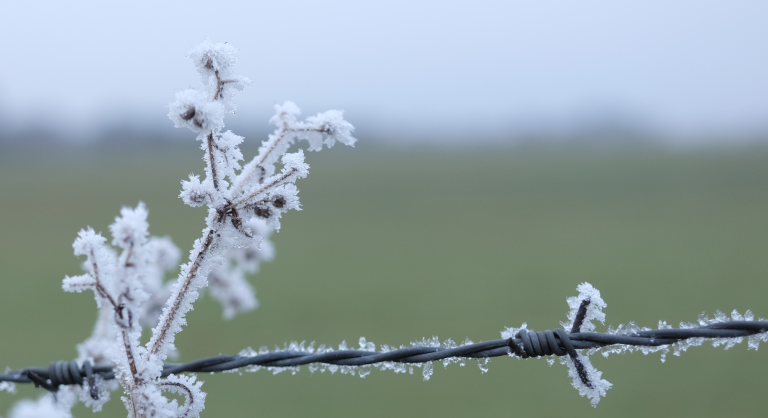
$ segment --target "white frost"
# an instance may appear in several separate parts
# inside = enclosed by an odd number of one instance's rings
[[[569,376],[572,378],[572,385],[578,390],[580,395],[588,397],[593,407],[596,407],[599,402],[601,397],[605,397],[606,391],[612,387],[611,383],[601,378],[602,373],[596,369],[592,365],[588,357],[580,354],[578,358],[584,367],[591,385],[591,387],[584,384],[579,376],[578,372],[574,363],[569,356],[564,356],[568,369]]]
[[[590,284],[585,282],[578,286],[579,295],[575,297],[571,297],[567,298],[567,302],[570,308],[568,315],[568,321],[560,323],[566,331],[570,331],[582,301],[589,299],[590,303],[587,307],[586,314],[582,325],[580,331],[585,332],[595,331],[595,324],[591,323],[594,319],[604,324],[605,320],[605,315],[602,311],[607,305],[600,296],[600,292]]]

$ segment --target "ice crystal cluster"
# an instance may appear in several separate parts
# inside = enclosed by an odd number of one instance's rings
[[[310,150],[318,151],[337,142],[352,146],[356,140],[352,136],[353,127],[343,119],[343,112],[333,110],[299,121],[299,108],[290,101],[276,107],[276,115],[269,121],[278,127],[262,144],[256,157],[242,167],[243,156],[238,147],[244,138],[224,129],[224,116],[235,111],[234,95],[252,82],[234,72],[237,50],[230,45],[206,41],[187,53],[202,78],[203,89],[179,91],[167,114],[177,127],[187,128],[195,132],[204,154],[205,176],[191,175],[182,185],[180,197],[188,206],[208,206],[206,226],[190,253],[189,261],[181,266],[178,280],[164,282],[165,273],[178,267],[180,252],[169,238],[149,237],[146,207],[141,202],[134,208],[123,208],[110,228],[111,246],[103,235],[89,228],[80,231],[73,245],[75,254],[84,257],[85,274],[64,278],[63,289],[70,292],[93,291],[100,312],[92,336],[78,346],[78,365],[87,360],[93,364],[114,366],[129,418],[198,417],[204,406],[205,394],[194,376],[173,375],[161,377],[164,360],[175,351],[174,338],[186,323],[185,316],[206,285],[211,296],[221,302],[225,319],[257,307],[254,290],[245,277],[257,271],[261,262],[271,260],[275,253],[268,236],[280,228],[281,215],[290,210],[301,210],[295,181],[307,176],[309,168],[301,150],[289,153],[289,148],[299,140],[308,141]],[[35,401],[21,401],[12,410],[10,418],[34,417],[38,418],[69,417],[71,408],[79,398],[98,412],[118,383],[96,379],[99,400],[90,399],[89,387],[63,386],[54,394],[48,394]],[[140,342],[142,327],[152,327],[152,333],[147,345]],[[164,397],[165,391],[183,395],[183,405]]]

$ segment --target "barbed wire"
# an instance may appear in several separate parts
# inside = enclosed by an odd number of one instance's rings
[[[721,338],[738,338],[768,332],[768,321],[727,321],[691,328],[671,328],[637,331],[627,335],[595,332],[579,332],[590,302],[588,298],[582,302],[569,334],[560,328],[538,332],[521,328],[513,337],[470,344],[450,348],[446,347],[415,346],[389,351],[341,350],[322,353],[292,350],[279,351],[249,356],[238,355],[209,357],[185,363],[165,363],[161,376],[189,372],[225,372],[249,366],[257,366],[275,368],[288,368],[317,363],[340,366],[361,366],[387,362],[414,364],[449,359],[476,359],[506,356],[515,356],[523,358],[547,356],[569,356],[574,363],[581,381],[590,388],[592,385],[580,361],[576,350],[591,349],[615,345],[649,347],[668,345],[692,338],[716,339]],[[48,368],[25,368],[0,374],[0,382],[28,383],[55,392],[62,385],[82,384],[87,380],[93,399],[99,398],[94,382],[97,375],[106,380],[115,379],[115,372],[111,366],[94,366],[87,360],[80,366],[75,361],[69,362],[58,361],[50,363]]]

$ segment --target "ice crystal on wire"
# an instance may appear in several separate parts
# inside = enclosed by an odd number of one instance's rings
[[[567,302],[571,309],[567,315],[568,321],[560,324],[567,330],[570,330],[576,318],[577,313],[581,305],[582,301],[589,301],[589,305],[587,306],[586,315],[581,326],[580,331],[585,332],[594,331],[596,325],[592,323],[593,319],[603,323],[605,322],[605,315],[602,311],[607,305],[600,296],[600,292],[588,283],[582,283],[577,288],[579,295],[575,297],[571,297],[567,298]]]
[[[506,327],[501,333],[502,338],[504,339],[515,338],[519,331],[525,329],[527,329],[527,323],[522,323],[521,327],[518,328],[514,327]]]
[[[560,363],[568,366],[569,374],[573,379],[573,386],[578,390],[580,395],[589,397],[592,406],[596,406],[601,397],[605,396],[607,390],[611,387],[611,383],[602,379],[602,373],[593,367],[588,357],[592,352],[581,350],[577,357],[580,367],[567,355],[560,357]],[[605,315],[602,311],[607,305],[600,296],[600,292],[588,283],[582,283],[577,288],[579,296],[566,298],[570,309],[567,315],[568,321],[561,323],[564,328],[570,330],[576,320],[580,308],[585,301],[589,301],[580,327],[576,332],[585,332],[592,331],[596,328],[592,321],[596,320],[604,323]],[[503,339],[517,339],[521,330],[527,330],[527,324],[523,323],[520,328],[512,327],[507,327],[501,333]],[[555,362],[548,359],[550,366]],[[584,375],[580,375],[579,370],[580,368]]]
[[[606,391],[611,388],[612,384],[606,380],[602,379],[602,372],[598,371],[590,362],[588,356],[583,355],[579,355],[578,359],[583,365],[589,379],[590,385],[585,384],[582,380],[572,359],[567,356],[561,357],[567,363],[569,376],[572,378],[572,385],[578,390],[580,395],[588,397],[592,406],[596,407],[602,397],[606,397]]]

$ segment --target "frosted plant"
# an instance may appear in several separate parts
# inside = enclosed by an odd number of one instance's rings
[[[295,181],[307,176],[309,167],[301,150],[288,154],[288,149],[299,140],[306,140],[311,151],[333,146],[337,141],[350,146],[357,142],[351,135],[353,127],[343,119],[341,111],[333,110],[299,121],[299,108],[290,101],[276,107],[276,115],[269,121],[278,127],[262,145],[257,156],[242,168],[239,163],[243,158],[238,146],[244,139],[224,129],[224,115],[235,111],[234,94],[250,84],[250,80],[233,73],[237,50],[228,44],[214,44],[206,40],[188,53],[202,79],[204,89],[180,91],[170,106],[169,117],[177,127],[187,127],[198,135],[206,164],[204,178],[192,174],[182,185],[180,196],[186,204],[194,207],[207,205],[208,213],[202,237],[195,241],[188,263],[182,265],[176,282],[163,283],[164,274],[177,265],[181,253],[169,238],[148,237],[147,208],[140,202],[136,208],[124,208],[110,227],[113,249],[102,235],[89,228],[80,231],[73,245],[76,255],[85,257],[85,274],[64,278],[63,289],[72,292],[93,291],[99,308],[98,319],[91,337],[78,346],[78,364],[109,365],[115,367],[116,379],[126,394],[122,397],[130,418],[161,417],[198,417],[204,406],[205,394],[194,376],[172,375],[162,378],[163,361],[175,351],[174,338],[186,323],[185,317],[202,288],[210,284],[210,294],[223,304],[225,318],[257,307],[254,291],[244,277],[257,271],[261,262],[273,259],[274,249],[268,238],[273,230],[279,230],[281,215],[289,210],[301,210]],[[36,401],[22,401],[12,410],[11,417],[69,417],[71,408],[78,397],[97,412],[117,385],[104,382],[99,376],[94,385],[98,400],[91,399],[87,382],[82,389],[75,385],[61,387],[55,395],[48,394]],[[152,334],[146,346],[140,343],[142,326],[152,327]],[[163,391],[184,395],[184,406],[163,396]]]

